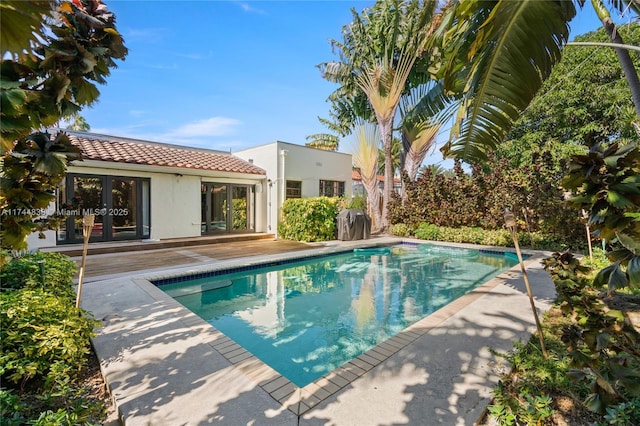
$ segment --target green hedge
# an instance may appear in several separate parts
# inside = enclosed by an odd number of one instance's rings
[[[437,226],[432,224],[422,223],[413,231],[408,225],[402,224],[396,224],[391,227],[391,233],[401,237],[413,237],[426,240],[476,244],[506,247],[513,247],[513,241],[510,233],[507,229],[495,230],[487,230],[477,227],[462,227],[454,228]],[[521,246],[536,249],[545,250],[562,251],[569,248],[569,244],[559,237],[538,232],[529,233],[525,232],[518,232],[518,238]]]
[[[72,301],[65,297],[61,297],[40,289],[23,289],[0,293],[0,339],[2,343],[2,350],[0,354],[0,373],[14,383],[26,381],[30,379],[45,379],[45,383],[52,383],[62,377],[71,375],[83,367],[90,348],[90,339],[93,335],[93,329],[100,323],[84,315],[80,315],[81,310],[76,309]]]
[[[278,229],[279,237],[283,239],[308,242],[319,241],[326,241],[335,239],[335,225],[336,217],[339,211],[339,206],[342,201],[340,198],[318,197],[311,198],[289,199],[284,202],[282,213],[282,220],[278,225]]]
[[[92,318],[86,311],[75,308],[75,294],[72,279],[76,271],[75,263],[64,255],[53,253],[35,253],[11,260],[4,264],[0,270],[2,289],[0,293],[0,375],[2,382],[0,389],[0,423],[9,425],[98,424],[94,421],[104,417],[104,406],[100,402],[89,400],[83,383],[77,379],[77,375],[86,365],[90,347],[90,337],[94,336],[94,330],[100,323]],[[44,275],[40,267],[39,260],[43,261]]]
[[[1,291],[8,291],[22,288],[33,289],[42,289],[44,283],[44,288],[60,296],[68,297],[72,299],[75,297],[72,279],[77,270],[76,263],[64,255],[57,253],[51,253],[37,252],[32,254],[28,254],[11,260],[5,264],[0,269],[0,281],[2,282]],[[42,270],[40,267],[39,261],[42,261]]]

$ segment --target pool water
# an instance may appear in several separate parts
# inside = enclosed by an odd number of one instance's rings
[[[390,248],[363,250],[297,261],[282,265],[161,285],[161,289],[298,386],[303,387],[370,349],[514,265],[518,262],[509,254],[485,252],[425,244],[418,246],[401,246]]]

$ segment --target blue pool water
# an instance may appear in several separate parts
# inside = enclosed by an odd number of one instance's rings
[[[363,250],[297,261],[291,263],[168,284],[157,283],[161,289],[301,388],[370,349],[517,263],[511,254],[486,252],[425,244],[418,246],[402,246],[381,249]]]

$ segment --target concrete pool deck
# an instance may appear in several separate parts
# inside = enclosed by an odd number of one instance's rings
[[[506,351],[512,349],[514,341],[528,338],[535,327],[518,265],[429,316],[323,378],[300,389],[155,287],[149,280],[195,273],[293,257],[289,252],[220,261],[214,264],[191,265],[163,271],[141,271],[122,276],[118,274],[85,284],[83,292],[83,307],[104,323],[93,343],[120,419],[124,425],[201,425],[213,423],[229,425],[376,425],[473,424],[483,413],[500,372],[507,368],[488,350]],[[527,261],[527,268],[539,311],[547,310],[555,295],[553,284],[540,265],[539,256]],[[336,242],[294,254],[298,256],[333,252],[349,247],[407,241],[396,238],[379,238],[373,241]]]

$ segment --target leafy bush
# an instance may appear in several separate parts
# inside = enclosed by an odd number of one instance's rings
[[[2,341],[2,351],[0,355],[0,375],[12,382],[25,382],[31,379],[43,379],[48,387],[80,370],[89,351],[90,337],[94,336],[93,328],[99,325],[98,321],[92,319],[87,312],[75,308],[71,300],[40,289],[22,289],[0,293],[0,341]]]
[[[278,230],[280,238],[292,240],[309,242],[316,241],[326,241],[335,239],[336,226],[335,223],[339,210],[339,204],[342,199],[335,197],[331,198],[327,197],[311,197],[313,198],[287,199],[284,203],[282,209],[282,220],[278,225]]]
[[[346,208],[351,209],[358,209],[365,210],[366,212],[367,206],[367,200],[366,196],[360,195],[356,196],[354,196],[348,204]]]
[[[44,283],[44,288],[60,296],[74,298],[73,277],[77,269],[75,262],[71,260],[66,256],[58,253],[51,253],[37,252],[32,254],[28,254],[11,260],[5,264],[0,269],[0,280],[2,283],[1,291],[5,291],[22,288],[33,289],[42,289]],[[42,270],[38,261],[42,261]]]
[[[505,247],[513,247],[513,240],[509,231],[505,229],[493,230],[487,230],[476,227],[465,227],[465,226],[454,228],[446,227],[442,227],[427,223],[422,223],[417,227],[413,233],[416,238],[428,240],[475,244]],[[519,232],[518,237],[521,246],[544,250],[562,250],[567,248],[566,244],[555,236],[539,232],[530,233],[526,232]]]
[[[629,397],[640,398],[640,336],[626,320],[623,312],[606,305],[601,297],[601,289],[591,287],[589,277],[585,275],[587,269],[570,253],[554,253],[551,257],[544,260],[545,268],[550,274],[556,286],[561,310],[572,322],[563,329],[562,340],[571,359],[572,369],[569,374],[576,382],[588,384],[592,393],[585,399],[584,404],[595,412],[603,413],[607,407],[626,401]]]
[[[388,219],[392,224],[403,223],[414,229],[425,222],[442,227],[453,228],[469,227],[498,231],[504,228],[503,211],[508,207],[519,217],[518,226],[521,231],[553,235],[563,248],[580,249],[585,245],[583,227],[580,223],[579,210],[566,206],[563,189],[559,184],[566,167],[565,161],[560,166],[549,151],[532,154],[532,163],[515,169],[505,160],[491,159],[487,164],[474,166],[469,174],[465,172],[460,163],[456,163],[452,174],[435,173],[429,168],[415,181],[411,182],[404,175],[405,197],[394,195],[388,206]]]
[[[412,235],[412,231],[410,227],[404,224],[395,224],[391,226],[390,231],[391,234],[396,236],[403,237],[411,237]]]
[[[633,422],[640,419],[640,398],[635,398],[630,400],[630,401],[607,407],[604,419],[608,422],[604,423],[597,423],[598,426],[603,425],[625,426],[633,424]]]
[[[93,425],[100,424],[96,421],[104,419],[106,406],[101,401],[91,400],[86,395],[87,389],[82,386],[77,386],[67,383],[54,390],[41,392],[36,398],[31,398],[28,404],[21,400],[21,395],[16,394],[14,389],[0,389],[0,417],[2,426],[21,426],[26,424],[42,426],[65,425]]]
[[[438,226],[426,223],[423,223],[418,226],[414,232],[414,234],[418,239],[431,240],[435,241],[439,240],[440,233],[440,229]]]
[[[606,284],[610,294],[623,287],[640,288],[640,147],[636,141],[623,145],[616,142],[611,144],[600,143],[590,146],[588,154],[572,156],[569,172],[563,181],[564,185],[576,195],[569,200],[571,204],[588,212],[588,222],[592,229],[610,247],[606,254],[612,263],[597,274],[594,285],[598,286]]]

